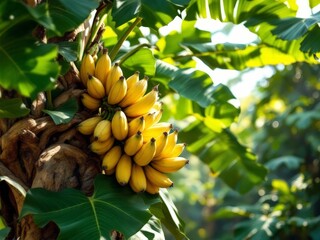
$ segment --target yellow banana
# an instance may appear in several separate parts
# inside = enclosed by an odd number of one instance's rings
[[[170,158],[164,158],[159,160],[155,160],[151,162],[151,166],[157,170],[163,173],[170,173],[175,172],[177,171],[183,167],[190,161],[185,158],[181,157],[172,157]]]
[[[150,112],[148,113],[143,115],[143,116],[145,120],[145,129],[147,129],[152,126],[155,120],[156,114],[155,112]]]
[[[146,192],[148,192],[150,194],[155,194],[159,193],[159,189],[160,191],[159,187],[153,184],[147,179],[147,183]]]
[[[102,167],[107,170],[115,168],[122,154],[122,151],[120,146],[116,145],[117,146],[113,146],[104,156],[102,160]]]
[[[159,122],[162,116],[163,111],[162,109],[160,110],[156,110],[154,111],[150,110],[148,114],[143,115],[145,118],[145,129],[147,129],[151,127],[153,125]]]
[[[93,75],[95,71],[95,62],[93,57],[88,53],[86,53],[83,57],[80,68],[80,78],[85,87],[86,85],[87,87],[88,75]]]
[[[148,165],[144,167],[144,171],[148,181],[150,181],[152,184],[161,188],[165,188],[173,186],[173,183],[167,175],[166,177],[166,174],[160,172],[149,165]]]
[[[153,125],[159,122],[161,118],[163,113],[163,109],[159,109],[161,110],[157,110],[155,113],[154,122],[153,120]]]
[[[123,140],[127,137],[128,133],[128,125],[127,118],[123,111],[122,111],[119,109],[121,108],[117,109],[112,119],[111,124],[112,133],[114,137],[118,140]]]
[[[116,167],[116,172],[115,172],[118,183],[123,186],[127,184],[129,181],[131,176],[132,168],[132,162],[131,157],[125,154],[123,154],[119,160]]]
[[[115,82],[123,75],[122,69],[120,68],[119,63],[116,62],[111,68],[109,72],[107,77],[105,86],[106,88],[106,92],[108,95],[110,91]]]
[[[159,101],[158,101],[153,105],[152,109],[156,111],[158,111],[162,109],[163,102]]]
[[[95,77],[91,75],[89,75],[89,78],[87,82],[87,89],[89,94],[93,97],[99,99],[103,98],[105,95],[105,90],[103,85],[100,80]]]
[[[128,89],[132,87],[135,83],[139,81],[139,73],[140,75],[139,71],[136,71],[135,73],[128,78],[127,77],[127,81],[126,79],[127,83]]]
[[[158,87],[156,86],[148,93],[140,99],[140,100],[124,109],[125,114],[130,117],[135,117],[146,114],[152,107],[157,100],[158,96]]]
[[[160,155],[163,150],[165,147],[167,143],[168,139],[168,132],[163,132],[163,134],[162,134],[156,138],[156,152],[154,158],[155,158]]]
[[[125,141],[124,146],[124,151],[127,155],[132,156],[136,154],[138,150],[142,147],[143,143],[143,137],[140,131],[139,130],[136,134],[130,137]]]
[[[107,77],[108,74],[111,68],[111,60],[108,54],[108,50],[105,48],[103,51],[102,55],[99,57],[96,63],[96,66],[94,74],[103,84],[104,85],[105,85]]]
[[[127,83],[124,77],[122,75],[114,84],[111,88],[111,89],[108,96],[108,104],[114,105],[117,104],[126,96],[127,92]]]
[[[135,163],[141,166],[144,166],[150,163],[153,158],[155,154],[156,148],[156,141],[154,138],[150,138],[152,139],[148,142],[142,145],[142,146],[139,150],[133,157]]]
[[[127,93],[123,99],[119,104],[122,107],[126,107],[135,103],[143,97],[143,95],[146,93],[148,82],[145,78],[141,80],[132,85],[132,87],[128,88],[128,89]]]
[[[94,98],[88,94],[87,93],[83,93],[81,96],[81,100],[83,105],[87,108],[91,110],[95,110],[99,109],[100,105],[101,105],[101,101],[98,99]]]
[[[129,183],[131,187],[133,190],[134,191],[138,193],[140,192],[144,192],[145,191],[147,186],[146,177],[144,171],[142,167],[136,164],[133,164],[131,173],[131,177]]]
[[[113,145],[114,141],[114,139],[115,138],[111,137],[106,140],[107,141],[102,142],[98,141],[93,141],[89,146],[92,152],[99,154],[97,155],[102,155],[106,153]]]
[[[158,160],[164,158],[168,158],[177,157],[182,153],[185,148],[186,144],[184,143],[177,143],[179,144],[175,144],[171,151],[170,150],[166,151],[162,150],[160,153],[156,152],[156,154],[154,158],[154,160]],[[158,141],[157,142],[158,144]]]
[[[155,159],[159,159],[164,157],[167,156],[172,156],[170,155],[176,145],[177,138],[178,134],[178,131],[176,130],[172,132],[168,135],[167,145],[166,143],[166,145],[162,151]]]
[[[163,122],[162,122],[154,125],[149,128],[144,130],[143,133],[144,142],[148,142],[151,138],[156,138],[162,134],[164,132],[169,132],[172,127],[173,127],[171,123]]]
[[[175,145],[173,149],[170,153],[171,154],[165,155],[163,153],[162,157],[177,157],[182,153],[186,146],[186,144],[184,143],[179,143]]]
[[[112,135],[111,132],[111,122],[108,120],[103,120],[99,122],[95,128],[93,133],[94,139],[94,140],[104,142],[102,141],[106,141]]]
[[[128,123],[128,137],[129,137],[135,134],[139,131],[142,132],[144,130],[145,126],[145,121],[143,116],[135,118]]]
[[[81,133],[85,135],[91,135],[93,133],[96,126],[102,119],[100,116],[96,116],[89,118],[83,121],[77,126],[77,130]]]

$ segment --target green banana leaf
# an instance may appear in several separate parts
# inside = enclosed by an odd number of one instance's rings
[[[72,189],[64,189],[59,192],[53,192],[38,188],[30,189],[27,194],[21,214],[21,217],[32,214],[35,223],[42,227],[46,225],[49,221],[54,221],[60,229],[59,239],[101,239],[102,237],[106,239],[111,239],[111,233],[115,230],[120,232],[127,238],[135,234],[148,222],[152,215],[149,210],[150,206],[160,200],[156,196],[152,196],[148,194],[136,194],[128,187],[120,187],[113,176],[98,175],[95,180],[93,195],[88,197],[78,190]]]

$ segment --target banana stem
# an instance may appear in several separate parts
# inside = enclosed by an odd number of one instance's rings
[[[115,46],[112,49],[109,56],[111,57],[109,58],[113,61],[120,49],[120,48],[125,40],[126,40],[129,35],[137,25],[141,22],[142,18],[141,17],[137,17],[133,23],[130,26],[127,30],[122,36]]]
[[[47,91],[46,92],[47,102],[47,106],[48,110],[52,110],[53,108],[52,95],[50,90],[49,90]]]
[[[141,44],[136,47],[121,57],[121,61],[120,59],[119,64],[120,65],[128,59],[129,57],[133,55],[141,49],[141,48],[146,47],[151,48],[151,45],[147,43],[142,43],[144,44]]]
[[[95,42],[96,40],[96,44],[99,40],[96,39],[98,32],[100,32],[103,27],[104,22],[107,16],[107,13],[105,13],[100,17],[102,18],[94,18],[99,20],[95,21],[97,22],[94,21],[91,35],[90,36],[87,46],[87,48],[89,48],[90,49]]]
[[[97,9],[97,11],[93,19],[93,21],[91,26],[89,39],[85,42],[87,43],[83,43],[82,49],[80,49],[79,60],[81,60],[83,55],[87,51],[92,47],[92,43],[96,38],[97,34],[103,25],[104,22],[110,9],[112,8],[112,2],[108,1],[107,3],[103,2],[100,5]]]
[[[84,54],[85,46],[83,39],[85,34],[83,33],[85,32],[81,32],[81,34],[80,32],[76,39],[76,42],[78,42],[80,47],[79,48],[79,53],[77,67],[80,67],[80,62],[82,59]]]

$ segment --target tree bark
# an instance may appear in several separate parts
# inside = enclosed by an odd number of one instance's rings
[[[53,191],[58,191],[64,188],[77,188],[89,196],[93,191],[93,184],[94,178],[100,171],[99,159],[95,156],[86,151],[88,144],[81,134],[75,130],[75,125],[82,119],[76,116],[70,123],[56,126],[48,116],[37,119],[26,118],[16,122],[5,134],[1,136],[0,175],[5,176],[22,186],[25,191],[31,188],[42,188]],[[27,240],[54,239],[58,236],[59,230],[54,223],[49,223],[44,229],[40,229],[35,225],[31,216],[23,217],[20,222],[18,218],[23,205],[24,197],[16,188],[3,180],[0,185],[1,192],[0,196],[1,200],[1,214],[4,218],[6,223],[13,230],[10,234],[10,239],[16,239],[19,237]]]
[[[87,195],[91,195],[93,191],[93,182],[96,175],[101,172],[100,165],[100,158],[89,151],[88,147],[89,143],[87,138],[80,134],[76,129],[77,124],[84,120],[89,116],[88,112],[80,110],[70,122],[66,124],[55,125],[50,116],[45,116],[42,111],[45,107],[47,99],[44,93],[40,93],[30,106],[31,110],[29,116],[21,119],[0,119],[0,189],[1,213],[6,225],[12,229],[7,239],[33,240],[48,239],[52,240],[56,239],[59,234],[59,230],[55,224],[51,222],[41,229],[34,222],[31,216],[27,216],[21,219],[19,219],[25,196],[25,192],[32,188],[42,188],[53,191],[58,191],[64,188],[73,188],[78,189]],[[83,91],[79,85],[79,79],[78,72],[75,65],[71,64],[70,71],[58,81],[58,86],[62,91],[61,95],[54,99],[53,105],[57,106],[61,105],[72,97],[79,97]],[[2,97],[10,97],[11,92],[3,92]]]

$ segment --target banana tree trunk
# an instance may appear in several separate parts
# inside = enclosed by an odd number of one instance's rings
[[[33,222],[32,216],[27,216],[21,219],[19,217],[24,201],[24,196],[23,192],[31,188],[42,188],[54,191],[58,191],[64,188],[72,188],[79,189],[88,195],[92,194],[94,177],[100,172],[100,167],[99,159],[88,151],[88,140],[83,137],[76,129],[76,125],[86,117],[86,112],[80,112],[67,124],[56,125],[49,116],[44,116],[42,110],[45,105],[45,94],[41,93],[32,104],[30,116],[18,120],[4,119],[0,119],[0,181],[0,187],[1,215],[6,225],[12,229],[7,239],[22,239],[31,240],[56,239],[60,231],[54,223],[50,223],[41,229]],[[55,99],[55,105],[59,105],[73,96],[78,96],[81,91],[77,88],[77,78],[75,74],[74,80],[70,81],[64,85],[63,93]],[[10,92],[2,90],[2,98],[11,97]],[[19,190],[18,185],[23,191]]]

